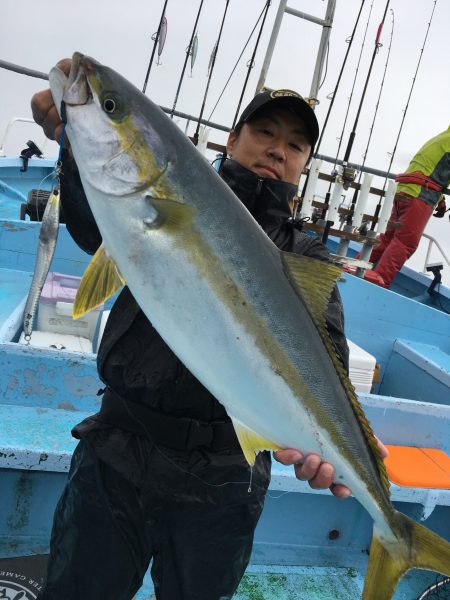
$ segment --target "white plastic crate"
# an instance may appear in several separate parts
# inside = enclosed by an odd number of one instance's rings
[[[40,299],[37,320],[37,330],[83,337],[92,341],[95,333],[99,316],[103,308],[103,305],[91,311],[75,321],[72,317],[73,304],[81,277],[66,275],[54,272],[48,274]]]
[[[347,338],[347,340],[350,352],[349,359],[349,376],[352,383],[357,391],[369,393],[371,390],[376,362],[376,358],[359,346]]]

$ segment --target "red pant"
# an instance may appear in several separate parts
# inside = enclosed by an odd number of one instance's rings
[[[383,279],[388,288],[396,275],[408,258],[410,258],[417,248],[422,234],[433,211],[433,207],[414,197],[404,194],[396,194],[390,220],[399,223],[396,227],[388,225],[385,233],[380,235],[380,244],[373,249],[370,258],[370,262],[377,263],[374,269]]]

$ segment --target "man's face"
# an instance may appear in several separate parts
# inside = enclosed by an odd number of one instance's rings
[[[269,112],[261,115],[244,124],[238,136],[232,130],[227,143],[227,151],[230,157],[244,167],[264,178],[272,178],[296,184],[308,160],[312,148],[308,139],[306,127],[300,118],[288,110],[276,108]]]

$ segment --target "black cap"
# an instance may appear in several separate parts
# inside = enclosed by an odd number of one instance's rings
[[[308,130],[310,142],[313,148],[319,138],[319,126],[314,111],[305,99],[295,91],[287,89],[279,89],[270,91],[268,90],[258,93],[243,111],[235,126],[235,128],[242,124],[251,120],[259,110],[271,103],[281,107],[287,107],[297,114],[304,122]]]

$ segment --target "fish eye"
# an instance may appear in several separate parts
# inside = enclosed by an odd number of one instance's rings
[[[110,114],[114,112],[116,108],[116,104],[115,100],[111,97],[105,97],[103,101],[103,108],[106,112]]]
[[[121,121],[127,116],[127,112],[123,101],[120,95],[107,91],[100,98],[100,104],[102,109],[109,117],[115,121]]]

